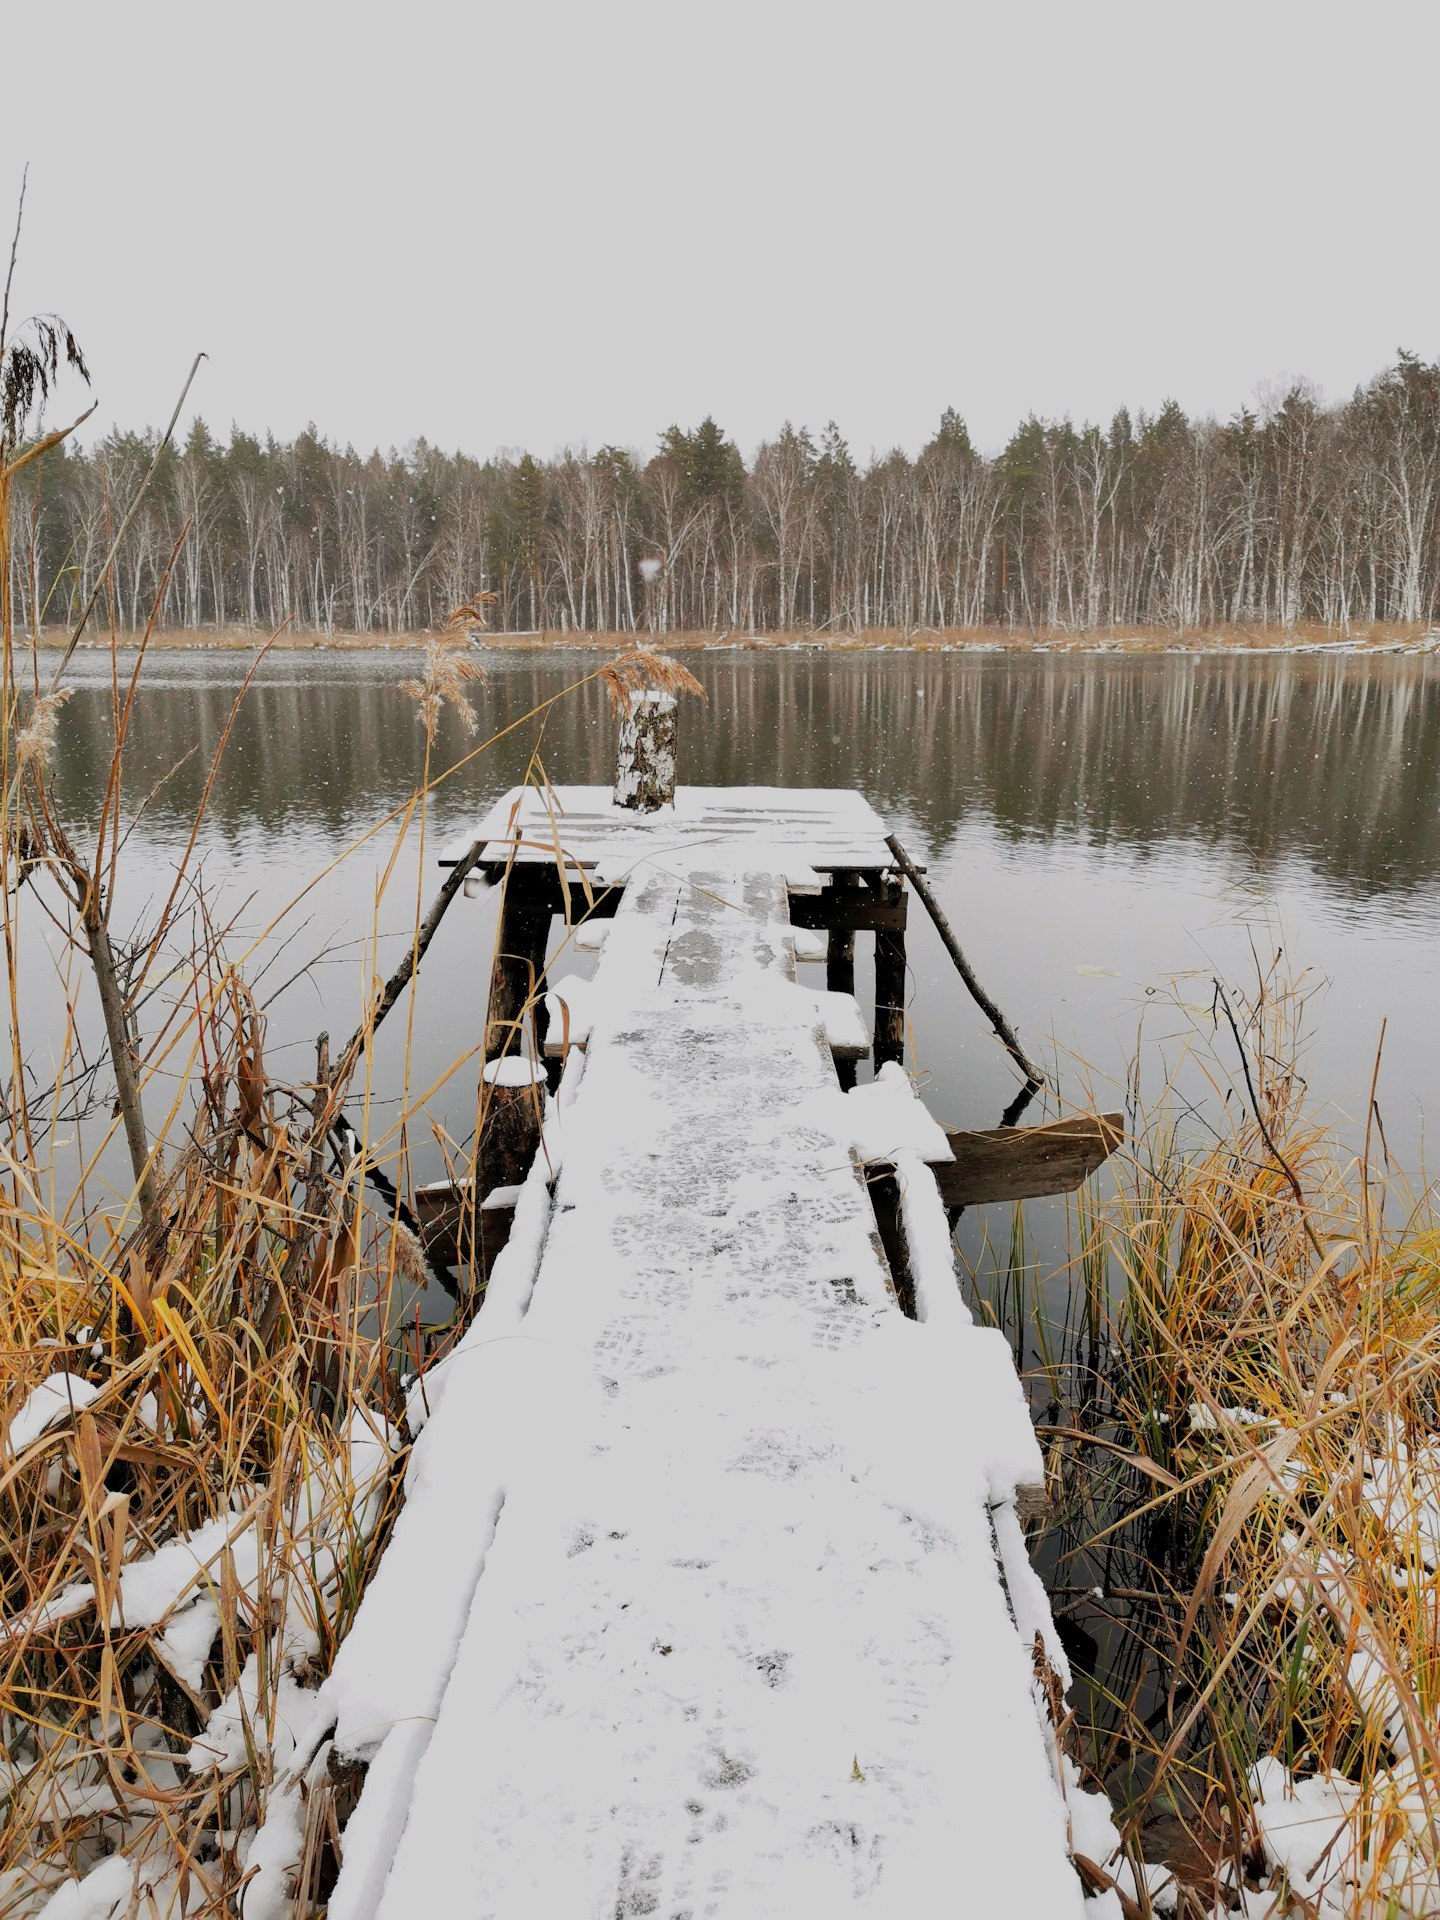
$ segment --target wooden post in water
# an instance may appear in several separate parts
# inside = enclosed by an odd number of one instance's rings
[[[855,987],[855,934],[853,929],[831,926],[827,935],[826,984],[828,991],[853,995]],[[841,1088],[847,1090],[856,1086],[857,1062],[852,1059],[839,1059],[835,1064]],[[858,876],[847,872],[836,872],[832,877],[832,890],[857,886]]]
[[[548,875],[540,868],[514,863],[505,883],[497,950],[492,970],[486,1026],[485,1055],[487,1062],[507,1053],[518,1058],[524,1051],[516,1025],[537,982],[541,993],[552,911],[546,890]],[[542,1051],[548,1019],[542,997],[536,1000],[534,1015],[537,1048]]]
[[[614,803],[637,811],[650,812],[674,802],[676,774],[677,710],[674,695],[648,690],[630,692],[628,713],[621,719]]]
[[[875,1026],[872,1058],[875,1070],[892,1060],[902,1064],[904,1059],[906,959],[905,934],[902,929],[877,930],[875,937]],[[900,898],[903,884],[897,880],[881,881],[881,889],[886,900]]]
[[[480,1199],[497,1187],[519,1185],[527,1175],[539,1143],[544,1075],[539,1067],[513,1055],[485,1066],[484,1118],[477,1152],[475,1190]]]

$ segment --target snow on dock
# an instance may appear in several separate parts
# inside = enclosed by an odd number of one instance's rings
[[[670,820],[612,836],[629,885],[603,945],[589,1009],[586,1049],[571,1051],[480,1315],[454,1353],[411,1392],[419,1432],[391,1545],[328,1677],[300,1761],[369,1761],[330,1919],[495,1916],[495,1920],[775,1920],[853,1913],[926,1916],[1108,1913],[1113,1894],[1087,1905],[1069,1853],[1053,1731],[1040,1706],[1035,1645],[1069,1678],[1014,1512],[1015,1491],[1043,1476],[1010,1352],[999,1334],[972,1326],[954,1279],[947,1223],[930,1166],[950,1156],[899,1065],[842,1093],[819,1000],[796,984],[787,885],[792,870],[873,866],[886,856],[851,800],[777,795],[777,813],[720,849],[714,812],[688,845]],[[863,1162],[882,1159],[898,1170],[918,1319],[898,1306],[865,1185]],[[780,820],[778,802],[828,823],[819,838]],[[785,847],[779,863],[756,869],[760,842]]]
[[[676,787],[673,804],[650,816],[614,806],[609,787],[562,785],[544,791],[531,787],[513,790],[493,806],[474,832],[464,835],[440,855],[441,865],[455,865],[475,838],[487,842],[487,858],[504,860],[507,841],[519,841],[515,856],[520,863],[552,864],[559,846],[568,866],[591,873],[601,885],[622,885],[639,861],[679,870],[707,864],[734,871],[736,864],[786,874],[792,892],[819,886],[818,874],[844,870],[880,870],[893,864],[882,821],[861,794],[842,790],[812,789]]]

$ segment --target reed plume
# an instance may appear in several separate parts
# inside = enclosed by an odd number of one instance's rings
[[[453,705],[467,733],[474,736],[478,723],[473,705],[463,692],[464,685],[484,678],[482,666],[458,652],[445,636],[430,635],[426,641],[423,679],[403,681],[400,687],[416,701],[419,719],[425,728],[428,743],[433,744],[440,716],[447,701]]]
[[[696,695],[708,704],[708,699],[700,682],[689,670],[672,658],[637,645],[603,665],[598,675],[616,711],[623,715],[629,712],[633,694],[650,692],[672,696],[684,693]]]

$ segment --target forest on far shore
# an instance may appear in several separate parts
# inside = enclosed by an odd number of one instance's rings
[[[506,631],[831,631],[997,627],[1098,631],[1106,628],[1433,622],[1440,588],[1440,366],[1407,353],[1340,405],[1325,406],[1302,384],[1225,422],[1190,418],[1173,402],[1152,416],[1119,411],[1107,429],[1028,418],[994,458],[976,452],[961,416],[949,409],[918,458],[896,451],[861,466],[833,423],[817,436],[788,424],[748,464],[715,421],[663,433],[653,457],[612,446],[539,460],[527,453],[480,460],[427,445],[365,457],[308,429],[289,444],[235,430],[224,446],[197,420],[183,446],[168,449],[118,553],[110,612],[121,629],[143,627],[159,595],[163,625],[395,634],[433,628],[480,595],[487,624]],[[116,432],[89,449],[56,448],[17,475],[12,513],[12,590],[17,626],[63,627],[90,594],[118,523],[153,455],[158,435]]]

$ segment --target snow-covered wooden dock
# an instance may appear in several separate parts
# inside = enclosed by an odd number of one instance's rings
[[[492,1028],[486,1051],[492,1055],[514,1047],[509,1027],[527,1001],[532,982],[543,973],[552,919],[600,921],[615,913],[631,876],[642,866],[678,874],[708,865],[718,871],[772,873],[785,882],[794,927],[827,935],[827,989],[849,995],[854,991],[854,937],[860,931],[875,933],[875,1064],[903,1059],[906,895],[885,842],[885,825],[859,793],[831,790],[678,787],[671,805],[649,816],[615,805],[608,788],[564,786],[514,789],[492,807],[479,826],[441,854],[441,865],[457,864],[478,838],[484,848],[481,869],[493,884],[506,875],[506,897],[490,998]],[[853,1047],[841,1051],[841,1084],[853,1085]],[[550,1013],[542,1004],[537,1027],[543,1045]]]
[[[792,905],[830,895],[831,926],[897,906],[881,822],[857,795],[710,798],[639,820],[587,819],[561,788],[562,819],[495,811],[482,830],[513,864],[517,823],[530,885],[575,889],[611,887],[613,914],[594,980],[551,1001],[551,1047],[568,1040],[537,1153],[479,1314],[459,1347],[411,1393],[415,1443],[403,1512],[311,1723],[333,1733],[328,1765],[369,1763],[329,1909],[331,1920],[459,1915],[511,1920],[775,1920],[839,1914],[1063,1916],[1086,1905],[1067,1846],[1068,1809],[1043,1678],[1066,1667],[1016,1516],[1017,1492],[1042,1480],[1041,1461],[1006,1342],[972,1323],[957,1287],[945,1208],[933,1171],[951,1152],[893,1055],[874,1080],[846,1092],[834,1058],[866,1045],[853,999],[797,983]],[[892,1168],[911,1296],[903,1312],[866,1185],[866,1166]]]

